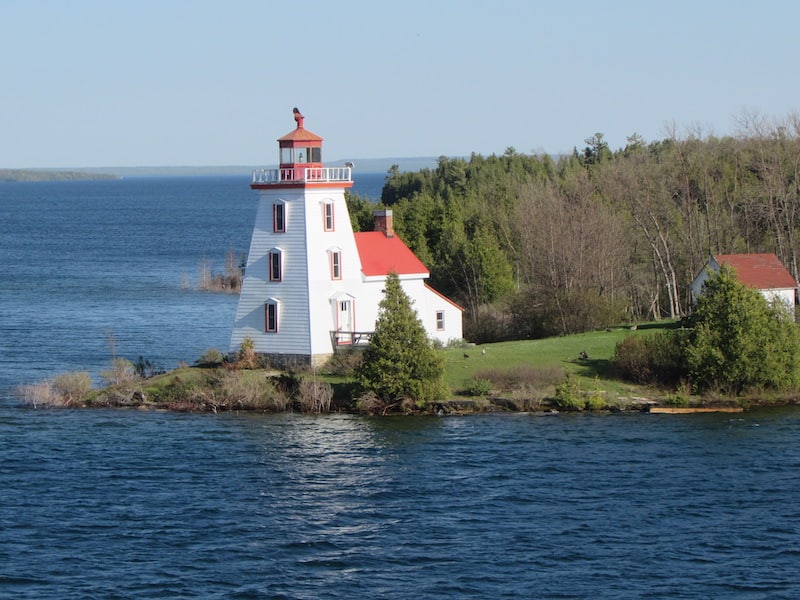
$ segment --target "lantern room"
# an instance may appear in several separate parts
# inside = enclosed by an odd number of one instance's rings
[[[323,138],[305,129],[303,124],[304,118],[298,109],[294,107],[293,112],[296,123],[296,129],[288,134],[278,139],[280,152],[279,163],[281,168],[287,169],[292,168],[296,169],[315,168],[322,167],[321,151]]]
[[[294,130],[278,139],[279,149],[279,169],[259,169],[254,171],[251,187],[255,189],[264,189],[277,186],[286,187],[306,186],[325,184],[340,187],[352,187],[352,176],[351,165],[343,167],[324,168],[322,161],[322,144],[323,138],[305,129],[303,116],[298,109],[294,108],[293,113],[296,126]]]

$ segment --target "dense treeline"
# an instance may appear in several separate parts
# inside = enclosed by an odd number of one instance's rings
[[[473,155],[468,159],[440,157],[437,168],[402,173],[395,167],[389,170],[380,203],[394,210],[396,231],[431,270],[431,284],[465,306],[465,337],[478,342],[571,333],[623,322],[681,317],[689,307],[689,285],[712,253],[775,252],[797,279],[800,225],[800,116],[794,115],[773,122],[756,116],[743,116],[740,136],[672,135],[649,144],[638,135],[630,136],[626,147],[613,152],[600,133],[586,140],[585,149],[560,158],[522,154],[510,147],[502,156]],[[348,197],[356,227],[371,228],[372,205],[356,196]]]

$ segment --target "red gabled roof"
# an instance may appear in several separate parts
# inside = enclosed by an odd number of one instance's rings
[[[714,258],[720,265],[724,264],[730,266],[736,271],[740,281],[746,285],[760,290],[773,289],[785,289],[797,287],[797,283],[793,277],[783,265],[775,254],[728,254],[726,255],[715,255]]]
[[[387,237],[383,232],[358,232],[354,235],[361,262],[363,272],[365,276],[385,276],[392,272],[401,275],[414,275],[429,276],[429,271],[425,266],[398,236]]]

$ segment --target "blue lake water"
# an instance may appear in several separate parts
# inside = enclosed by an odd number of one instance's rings
[[[0,598],[734,598],[800,598],[800,410],[793,408],[706,415],[497,415],[466,417],[371,418],[341,415],[194,415],[118,410],[34,410],[22,406],[10,394],[11,387],[69,370],[107,368],[111,354],[149,358],[169,369],[181,361],[191,363],[208,347],[226,348],[237,298],[182,287],[186,275],[194,287],[203,257],[222,270],[226,250],[247,251],[256,202],[245,177],[153,179],[51,184],[0,184]]]
[[[17,384],[38,381],[65,371],[88,370],[95,374],[109,367],[112,354],[135,360],[141,356],[169,370],[182,361],[191,364],[208,348],[227,349],[238,297],[196,290],[203,260],[222,273],[229,249],[240,255],[248,251],[256,209],[257,193],[249,189],[248,177],[178,177],[174,178],[134,178],[110,181],[0,184],[0,395]],[[378,201],[385,174],[381,173],[355,174],[354,192]]]
[[[0,597],[15,598],[743,598],[800,598],[800,446],[800,412],[794,410],[761,411],[739,415],[481,416],[462,418],[369,418],[348,416],[252,415],[189,415],[131,411],[49,411],[5,408],[0,415]]]

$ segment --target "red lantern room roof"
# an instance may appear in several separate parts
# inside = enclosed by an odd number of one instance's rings
[[[309,131],[304,128],[304,118],[296,106],[293,110],[294,119],[296,122],[296,129],[278,139],[281,147],[288,147],[292,146],[294,142],[318,142],[310,145],[315,146],[321,145],[323,138]]]
[[[321,144],[323,138],[301,127],[299,127],[291,132],[277,139],[283,147],[283,142],[317,142]]]

